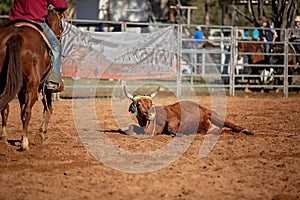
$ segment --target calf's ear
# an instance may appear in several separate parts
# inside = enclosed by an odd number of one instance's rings
[[[132,102],[129,107],[129,110],[128,111],[132,113],[136,113],[137,109],[136,102]]]

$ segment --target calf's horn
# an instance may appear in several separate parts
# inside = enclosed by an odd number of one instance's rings
[[[123,91],[124,93],[129,99],[134,100],[134,95],[131,94],[126,90],[126,86],[124,85],[123,87]],[[148,95],[145,95],[151,97],[149,98],[154,98],[156,96],[160,89],[160,87],[158,87],[154,92]]]
[[[160,87],[158,87],[154,92],[149,95],[152,99],[153,98],[156,96],[160,89]]]
[[[123,87],[123,91],[126,96],[130,99],[133,100],[134,96],[131,94],[127,92],[125,84]]]

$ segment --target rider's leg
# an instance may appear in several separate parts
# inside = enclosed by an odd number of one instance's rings
[[[267,41],[265,45],[266,51],[265,49],[266,56],[265,54],[266,62],[269,63],[270,51],[270,43]]]
[[[60,41],[58,40],[53,32],[46,23],[39,23],[43,28],[43,32],[44,32],[51,46],[51,60],[52,68],[50,74],[48,78],[48,82],[51,82],[58,85],[60,80],[61,72],[61,51],[62,53]]]
[[[297,54],[300,54],[300,42],[296,44],[296,50]],[[300,55],[297,55],[296,57],[296,61],[299,66],[300,63]]]

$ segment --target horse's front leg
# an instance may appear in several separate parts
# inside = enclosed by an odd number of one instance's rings
[[[2,123],[2,135],[1,133],[0,139],[4,141],[5,142],[7,142],[8,138],[8,134],[6,128],[7,122],[9,111],[9,106],[7,103],[7,106],[1,111]]]
[[[36,144],[42,144],[46,137],[45,136],[45,135],[47,131],[48,126],[50,118],[52,114],[53,109],[52,108],[52,95],[51,91],[47,90],[46,91],[42,101],[44,106],[43,115],[43,120],[41,125],[39,129],[39,133],[36,134],[34,138],[35,145]]]
[[[263,69],[260,74],[260,77],[258,79],[259,85],[261,85],[262,86],[260,92],[260,93],[264,93],[264,87],[266,75],[266,71],[267,70]]]
[[[261,93],[263,94],[264,92],[264,85],[263,87],[264,83],[264,80],[259,79],[259,84],[262,86],[260,92]],[[265,78],[264,75],[263,78]],[[264,74],[265,74],[265,73],[264,72]]]
[[[246,93],[251,93],[252,92],[249,88],[250,82],[252,78],[250,76],[249,78],[248,76],[247,81],[244,91]],[[251,72],[250,75],[252,75]]]
[[[280,79],[282,78],[279,77],[274,77],[273,84],[274,86],[275,84],[274,91],[275,89],[275,93],[279,93],[280,89],[279,91],[279,87],[275,87],[278,85],[278,86],[283,84]],[[282,75],[283,73],[283,68],[277,67],[274,72],[274,74],[275,76],[278,75]]]

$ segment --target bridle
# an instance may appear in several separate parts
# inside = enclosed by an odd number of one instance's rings
[[[56,28],[55,33],[59,33],[55,35],[57,36],[56,37],[61,39],[64,29],[62,25],[62,21],[63,15],[60,16],[58,12],[55,11],[55,13],[59,21],[59,26]]]
[[[55,30],[53,30],[54,33],[59,40],[61,40],[62,36],[67,34],[71,29],[72,25],[72,21],[71,19],[67,20],[70,22],[65,24],[67,28],[65,29],[63,25],[63,19],[68,17],[69,15],[70,14],[66,11],[62,13],[56,10],[52,7],[49,7],[48,12],[52,12],[56,15],[55,16],[59,22],[59,24],[60,25],[56,26]],[[49,17],[48,15],[47,22],[48,24],[48,19]]]

